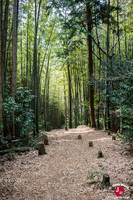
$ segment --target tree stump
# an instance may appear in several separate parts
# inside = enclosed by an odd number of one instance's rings
[[[102,183],[105,185],[109,186],[110,184],[110,176],[108,174],[104,174],[103,176],[103,180]]]
[[[116,140],[116,136],[114,135],[112,135],[112,140]]]
[[[65,126],[65,130],[68,130],[67,126]]]
[[[93,142],[91,141],[89,141],[89,147],[93,147]]]
[[[44,141],[44,145],[49,145],[48,136],[45,134],[43,137]]]
[[[45,147],[44,148],[44,143],[43,142],[39,142],[38,145],[38,155],[42,155],[46,154]]]
[[[98,158],[103,158],[104,157],[102,151],[100,149],[98,152]]]
[[[78,139],[81,140],[82,139],[81,135],[78,135]]]
[[[112,132],[108,131],[108,135],[111,135],[111,133]]]

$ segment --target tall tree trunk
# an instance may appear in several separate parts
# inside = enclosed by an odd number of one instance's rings
[[[34,44],[34,49],[33,64],[33,93],[35,96],[33,102],[33,107],[35,118],[34,122],[35,124],[34,135],[35,135],[39,133],[38,124],[38,119],[37,104],[37,84],[36,86],[37,82],[37,70],[38,72],[37,65],[37,39],[38,31],[38,27],[40,12],[40,8],[42,0],[40,0],[38,8],[38,14],[37,11],[37,0],[35,0],[35,29]]]
[[[66,91],[65,82],[64,85],[64,100],[65,114],[65,130],[67,130],[68,129],[67,124],[67,106],[66,95]]]
[[[84,104],[83,109],[84,114],[83,117],[84,115],[83,122],[84,126],[86,123],[85,124],[86,118],[86,109],[85,102],[86,98],[85,87],[85,80],[83,70],[84,63],[82,59],[82,70],[81,68],[82,72],[81,70],[82,74],[82,78],[83,86],[82,84],[83,96],[83,106]]]
[[[80,66],[80,62],[79,53],[78,55],[78,59],[77,74],[77,114],[78,118],[77,125],[78,127],[79,120],[82,124],[81,120],[82,122],[81,117],[82,110],[81,106],[82,108],[81,103],[81,91],[80,76],[79,72]]]
[[[12,95],[14,101],[15,99],[15,89],[16,85],[17,69],[17,28],[18,12],[18,1],[16,0],[14,0],[13,9],[13,23],[12,27],[13,25],[12,32],[12,79],[11,77],[12,83]],[[14,138],[15,136],[15,111],[13,111],[12,120],[12,132]]]
[[[2,126],[3,122],[3,110],[2,106],[3,102],[2,93],[2,79],[3,75],[2,77],[3,72],[2,74],[3,70],[2,65],[2,22],[3,10],[2,9],[3,5],[3,1],[1,0],[0,5],[0,123]],[[1,134],[3,134],[3,129],[1,125],[0,135]]]
[[[49,124],[49,77],[50,79],[49,74],[49,64],[50,54],[49,56],[47,66],[46,80],[46,102],[45,107],[46,105],[45,109],[46,113],[45,117],[47,124],[46,125],[46,129],[49,129],[48,125],[49,126],[48,122]]]
[[[7,36],[7,32],[8,18],[9,3],[9,0],[6,0],[5,10],[5,14],[3,27],[2,42],[2,53],[1,58],[3,73],[2,71],[3,77],[2,76],[3,88],[3,102],[4,100],[4,81],[5,83],[4,79],[5,77],[4,76],[5,72],[4,74],[5,70],[5,64],[6,52],[6,48]]]
[[[37,105],[38,119],[38,123],[39,121],[39,117],[41,113],[40,112],[40,94],[41,88],[39,83],[39,79],[40,67],[40,53],[38,53],[38,65],[37,78],[37,87],[36,85],[37,89],[36,87],[37,93]]]
[[[21,36],[21,81],[23,85],[23,77],[24,79],[23,74],[23,47],[22,42],[23,44],[22,37],[22,33]]]
[[[101,67],[101,52],[100,48],[99,48],[98,47],[99,53],[99,63],[98,78],[98,100],[97,104],[98,102],[97,115],[97,127],[99,130],[100,126],[99,120],[100,118],[100,95],[101,97],[100,92],[100,81]],[[100,47],[100,45],[98,34],[97,28],[96,26],[96,31],[98,46]]]
[[[36,21],[37,15],[37,1],[35,0],[35,29],[34,44],[34,48],[33,63],[33,95],[36,95],[35,91],[36,81],[37,65],[37,19]],[[34,120],[34,123],[35,125],[36,126],[36,96],[34,96],[33,104],[34,118],[35,116]],[[35,126],[34,132],[33,134],[35,135],[38,134],[37,126],[36,128]]]
[[[69,128],[72,128],[72,99],[71,86],[71,77],[70,70],[69,61],[67,64],[68,78],[69,92]]]
[[[7,78],[7,74],[8,68],[7,70],[8,61],[10,60],[9,56],[10,57],[9,55],[10,51],[10,47],[12,40],[11,41],[12,33],[12,24],[9,32],[9,37],[7,46],[6,51],[5,65],[4,76],[4,86],[6,83],[6,81],[8,77]],[[12,68],[11,66],[10,70]],[[9,66],[10,66],[10,65],[9,64]],[[5,89],[6,89],[6,88],[5,87]]]
[[[50,76],[49,71],[49,67],[50,57],[51,51],[48,56],[47,66],[45,78],[44,93],[44,125],[46,130],[48,128],[49,114],[49,81],[50,77],[48,76]]]
[[[89,2],[87,2],[86,7],[87,14],[86,12],[87,25],[88,33],[89,33],[87,37],[88,55],[89,53],[88,58],[88,68],[89,84],[89,107],[90,117],[91,127],[96,127],[95,121],[94,106],[94,95],[93,78],[93,65],[92,48],[92,36],[91,38],[92,30],[92,22],[91,7]]]
[[[2,89],[3,103],[4,101],[4,85],[6,82],[5,83],[6,79],[5,77],[6,73],[6,51],[7,47],[6,49],[7,38],[7,34],[8,20],[9,3],[9,0],[6,0],[5,11],[4,21],[3,26],[2,43],[1,61],[2,67]],[[8,129],[9,130],[7,126],[8,124],[6,119],[6,115],[3,109],[3,113],[4,125],[3,123],[4,129],[4,134],[5,136],[7,131]],[[11,142],[10,132],[8,131],[8,137]]]
[[[126,61],[128,59],[127,48],[127,32],[126,34],[127,30],[126,32],[126,26],[125,28],[125,55]]]
[[[27,83],[27,87],[28,85],[28,69],[29,55],[29,37],[28,39],[29,35],[29,9],[28,9],[28,13],[27,26],[27,42],[26,47],[27,51],[26,56],[26,71]],[[28,2],[28,6],[29,8],[29,0]]]
[[[106,77],[106,84],[105,82],[106,86],[105,85],[106,89],[106,101],[107,117],[107,126],[105,128],[107,127],[109,129],[111,128],[110,123],[110,105],[109,90],[109,83],[108,79],[109,75],[109,71],[110,61],[109,57],[110,41],[110,24],[109,17],[108,17],[107,32],[107,62]],[[108,0],[108,11],[110,14],[110,0]]]
[[[82,66],[81,70],[82,74],[82,78],[83,86],[82,85],[83,89],[82,88],[83,92],[83,100],[84,104],[83,108],[84,112],[84,120],[83,118],[84,125],[88,125],[88,123],[89,121],[88,122],[89,116],[89,110],[87,105],[86,104],[86,100],[90,99],[89,98],[88,92],[88,88],[86,91],[86,84],[87,86],[85,79],[86,78],[84,72],[86,70],[85,66],[84,55],[82,51]],[[87,78],[88,80],[88,77]]]
[[[117,29],[118,43],[118,47],[119,61],[119,67],[120,65],[121,58],[120,45],[120,34],[119,21],[119,11],[117,8]],[[119,7],[119,0],[117,0],[117,7]],[[110,5],[110,0],[109,3]]]
[[[75,92],[74,105],[74,114],[75,128],[77,127],[77,123],[78,113],[78,95],[77,97],[78,93],[77,89],[78,89],[77,83],[78,85],[77,76],[77,69],[76,64],[75,62],[74,72],[75,70],[74,76],[75,88]]]

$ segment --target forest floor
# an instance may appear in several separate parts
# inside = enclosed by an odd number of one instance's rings
[[[118,138],[112,141],[112,137],[107,134],[107,132],[97,130],[87,127],[82,127],[75,129],[69,129],[68,131],[62,130],[53,130],[48,132],[49,144],[46,148],[47,155],[39,156],[37,150],[31,150],[30,152],[17,155],[15,161],[6,161],[0,164],[0,200],[109,200],[120,199],[115,195],[113,187],[102,188],[99,182],[92,181],[87,179],[87,172],[91,170],[97,172],[101,171],[101,167],[108,167],[102,171],[110,175],[111,184],[124,184],[128,186],[129,177],[133,172],[131,164],[133,162],[131,153],[123,148]],[[125,194],[122,199],[133,199],[130,192],[126,188]],[[102,150],[104,158],[97,158],[98,150]],[[94,146],[89,148],[88,142],[93,141]],[[82,140],[78,140],[77,138],[80,133],[82,137]]]

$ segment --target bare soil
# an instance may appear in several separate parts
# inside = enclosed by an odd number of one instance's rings
[[[31,150],[30,152],[17,155],[15,160],[2,162],[0,164],[0,200],[107,200],[120,199],[115,194],[113,189],[110,187],[103,188],[96,178],[93,180],[87,180],[87,172],[92,170],[92,172],[99,171],[109,174],[110,178],[111,184],[124,184],[129,186],[129,176],[133,171],[131,165],[133,161],[131,153],[122,148],[121,143],[118,138],[116,140],[112,140],[112,136],[108,136],[107,132],[97,130],[87,127],[82,127],[75,129],[69,129],[68,131],[62,130],[53,130],[48,132],[49,144],[46,148],[47,155],[38,156],[38,150]],[[130,192],[127,190],[123,199],[133,199]],[[101,150],[104,156],[103,158],[98,158],[98,151]],[[89,141],[93,141],[93,147],[89,147]],[[82,136],[81,140],[77,139],[79,134]],[[101,167],[106,167],[108,168],[101,170]]]

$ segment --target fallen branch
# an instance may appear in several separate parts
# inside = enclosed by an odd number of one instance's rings
[[[20,148],[14,148],[3,150],[0,151],[0,155],[6,154],[12,152],[23,152],[30,151],[30,148],[28,147],[22,147]]]

